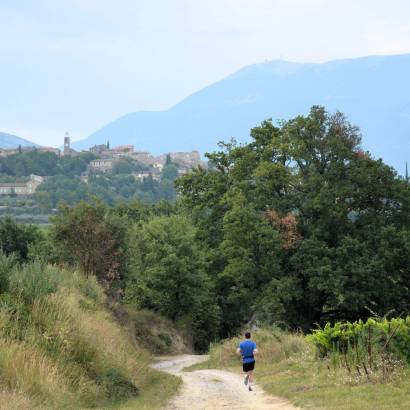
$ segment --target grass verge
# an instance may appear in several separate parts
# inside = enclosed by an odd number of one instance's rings
[[[122,404],[107,408],[107,410],[137,410],[161,410],[167,402],[174,396],[181,384],[181,378],[162,372],[154,370],[149,370],[147,375],[146,384],[141,390],[141,392],[138,397],[130,400]]]

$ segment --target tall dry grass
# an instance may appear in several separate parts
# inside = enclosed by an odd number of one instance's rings
[[[86,278],[79,273],[37,263],[21,266],[13,265],[4,260],[0,264],[8,268],[1,271],[3,292],[0,297],[0,396],[4,397],[1,409],[34,408],[62,409],[69,408],[102,407],[138,395],[139,389],[147,383],[146,371],[151,357],[132,342],[126,330],[116,323],[110,312],[105,308],[106,302],[103,290],[92,277]],[[0,259],[7,257],[0,255]]]
[[[283,360],[304,360],[308,357],[313,357],[313,349],[306,341],[303,335],[295,333],[291,333],[283,332],[275,328],[265,328],[254,331],[251,338],[256,342],[259,352],[256,356],[257,362],[261,364],[268,364],[274,362],[279,362]],[[208,365],[218,367],[230,367],[238,364],[240,359],[236,353],[236,350],[239,344],[245,338],[238,336],[216,344],[211,345],[209,353],[210,359]]]

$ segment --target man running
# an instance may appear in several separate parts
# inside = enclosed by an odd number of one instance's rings
[[[258,353],[256,343],[251,340],[251,336],[250,332],[245,332],[245,340],[240,343],[237,349],[237,354],[242,356],[243,370],[244,374],[244,382],[245,386],[249,385],[248,387],[249,391],[252,391],[253,379],[253,372],[255,365],[255,360],[254,355]]]

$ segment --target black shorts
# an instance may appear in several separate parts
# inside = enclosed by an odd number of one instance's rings
[[[248,363],[243,363],[243,372],[253,371],[255,366],[255,361]]]

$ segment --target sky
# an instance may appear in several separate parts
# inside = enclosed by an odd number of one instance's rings
[[[109,122],[127,113],[142,110],[165,110],[185,97],[247,65],[278,59],[302,62],[320,62],[336,59],[375,55],[410,53],[410,0],[115,0],[0,0],[0,131],[11,133],[44,145],[61,146],[65,131],[69,132],[73,140],[84,138]]]

